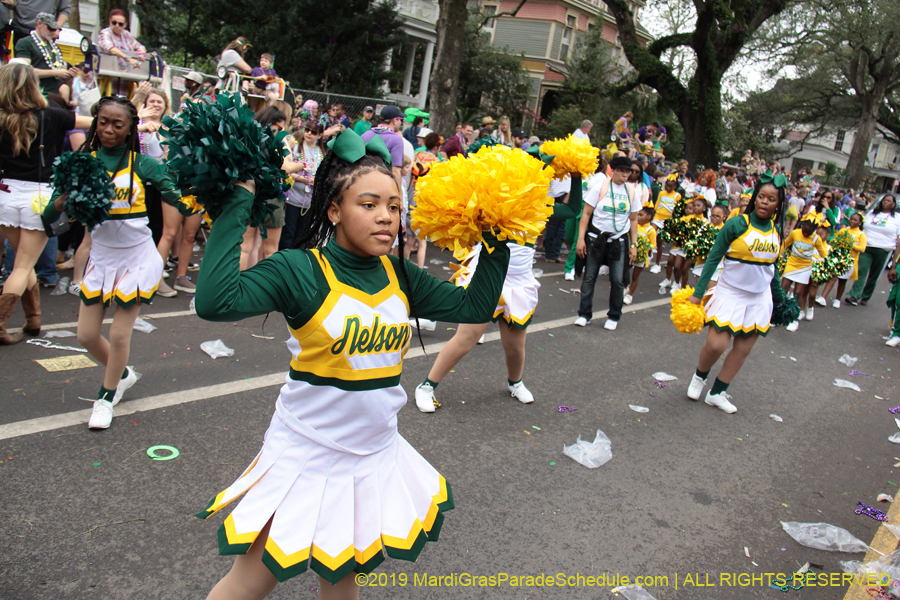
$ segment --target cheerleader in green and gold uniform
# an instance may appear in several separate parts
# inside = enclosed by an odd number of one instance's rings
[[[775,263],[779,255],[780,238],[772,218],[783,215],[785,178],[767,173],[761,177],[744,215],[727,222],[718,235],[690,301],[699,305],[710,280],[720,261],[724,260],[718,283],[706,306],[708,333],[706,344],[700,353],[697,370],[689,386],[687,394],[692,400],[699,400],[711,369],[733,340],[733,347],[728,353],[711,390],[706,395],[705,402],[728,413],[737,412],[727,393],[728,387],[749,355],[759,336],[764,336],[769,332],[773,308],[771,286],[775,273]]]

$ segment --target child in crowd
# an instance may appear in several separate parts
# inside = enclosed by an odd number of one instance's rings
[[[642,238],[647,241],[651,249],[656,247],[657,239],[657,233],[651,222],[655,212],[653,208],[643,207],[639,212],[637,217],[639,245]],[[632,282],[623,300],[625,305],[630,305],[633,301],[633,297],[638,285],[641,272],[650,265],[650,252],[643,262],[635,263],[632,273]]]
[[[867,244],[866,235],[863,231],[863,215],[860,213],[853,213],[849,219],[849,232],[853,236],[854,242],[851,251],[851,256],[853,260],[853,265],[843,274],[837,278],[837,293],[832,305],[833,308],[840,308],[843,295],[848,281],[856,282],[858,278],[859,262],[860,253],[865,252]],[[817,302],[821,305],[827,304],[827,298],[834,286],[835,280],[831,280],[826,285],[822,297],[822,302]]]
[[[273,66],[274,62],[274,55],[267,53],[260,54],[259,66],[252,69],[250,76],[256,79],[254,83],[255,88],[259,91],[265,91],[268,99],[273,101],[278,99],[281,89],[281,85],[277,82],[278,76]]]
[[[725,205],[717,204],[711,209],[709,221],[709,225],[720,231],[725,222],[726,210]],[[722,261],[719,265],[711,277],[706,294],[710,295],[714,289],[722,269]],[[692,273],[699,279],[705,267],[705,261],[700,263],[695,263],[692,269]]]
[[[664,190],[659,193],[655,206],[656,210],[653,219],[651,223],[657,233],[663,228],[665,221],[672,217],[676,203],[681,200],[681,195],[676,191],[677,185],[677,174],[674,173],[665,177]],[[651,269],[651,273],[657,274],[661,271],[660,263],[662,255],[662,238],[657,236],[655,265]],[[667,261],[666,271],[667,269],[666,286],[671,285],[669,279],[672,272]]]
[[[795,297],[800,308],[800,314],[797,320],[792,322],[786,327],[786,331],[795,332],[799,327],[799,321],[804,319],[813,320],[813,307],[807,308],[809,301],[809,284],[814,252],[824,259],[826,252],[823,241],[815,232],[817,228],[819,217],[818,213],[812,212],[804,216],[799,229],[795,229],[784,241],[781,251],[787,258],[782,281],[782,287],[787,293],[794,284]]]
[[[683,249],[678,246],[673,246],[669,252],[669,259],[666,266],[667,278],[660,283],[659,293],[662,295],[666,293],[666,287],[671,286],[671,293],[676,292],[686,285],[690,271],[690,262],[685,256]],[[698,196],[685,202],[684,211],[685,215],[680,219],[684,222],[698,218],[705,220],[706,201],[703,196]]]

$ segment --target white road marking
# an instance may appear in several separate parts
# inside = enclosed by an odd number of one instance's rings
[[[264,388],[284,384],[286,374],[282,372],[187,390],[179,391],[136,400],[117,405],[115,412],[117,418],[139,412],[152,410]],[[91,409],[77,411],[0,425],[0,440],[39,433],[87,423],[91,413]],[[532,323],[527,330],[532,333],[573,325],[573,318],[568,317],[545,322]],[[670,299],[666,297],[660,299],[624,307],[623,313],[634,312],[670,304]],[[447,342],[441,342],[425,346],[428,356],[435,357]],[[420,347],[413,347],[407,352],[406,359],[418,358],[425,355]],[[153,318],[162,318],[192,314],[189,310],[178,313],[161,313]],[[485,334],[485,342],[497,341],[501,338],[498,331]],[[63,328],[74,324],[59,324],[51,328]]]

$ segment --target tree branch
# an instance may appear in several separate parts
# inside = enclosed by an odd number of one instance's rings
[[[681,46],[690,46],[693,36],[689,33],[678,33],[662,37],[654,41],[648,48],[649,53],[659,58],[666,50]]]
[[[519,4],[518,4],[514,10],[492,14],[493,15],[486,15],[482,12],[475,13],[481,17],[480,29],[481,28],[485,27],[488,22],[492,19],[507,16],[515,17],[520,9],[522,8],[526,1],[527,0],[520,0]]]

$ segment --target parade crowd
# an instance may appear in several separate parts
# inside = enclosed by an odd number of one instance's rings
[[[59,15],[40,12],[16,44],[16,58],[0,68],[0,224],[4,240],[3,289],[0,298],[0,344],[10,346],[41,332],[40,289],[60,286],[60,273],[71,278],[64,291],[80,298],[77,339],[106,370],[88,427],[110,428],[117,405],[138,379],[129,359],[131,334],[142,305],[183,292],[195,295],[198,318],[225,322],[280,311],[289,325],[290,368],[260,455],[240,478],[214,498],[198,517],[208,517],[242,496],[220,533],[220,552],[238,555],[231,572],[216,585],[209,598],[264,597],[278,583],[312,567],[322,579],[321,598],[354,598],[359,593],[350,571],[371,573],[386,555],[413,561],[426,541],[434,541],[453,500],[446,480],[397,433],[396,414],[408,399],[399,383],[403,355],[420,332],[440,321],[460,324],[413,395],[420,412],[436,412],[439,383],[482,338],[490,321],[499,322],[510,396],[525,404],[538,400],[524,383],[526,336],[540,297],[534,264],[558,263],[564,280],[581,282],[576,327],[592,324],[597,280],[610,280],[605,330],[628,327],[623,313],[642,284],[703,311],[708,334],[686,395],[731,414],[737,410],[727,390],[760,337],[767,335],[786,301],[797,305],[784,324],[790,333],[828,318],[821,311],[867,306],[883,273],[896,284],[900,229],[895,196],[824,186],[806,172],[790,173],[748,151],[738,165],[694,165],[665,158],[666,127],[638,122],[630,111],[617,119],[592,173],[569,172],[550,181],[544,203],[548,210],[535,243],[516,244],[485,233],[484,242],[455,253],[457,273],[451,282],[435,277],[424,267],[428,242],[417,235],[416,226],[433,216],[417,203],[433,175],[457,157],[501,156],[552,165],[551,145],[498,116],[433,132],[422,113],[389,105],[347,116],[342,105],[283,99],[272,55],[261,53],[255,68],[246,61],[250,42],[241,36],[224,48],[218,64],[243,79],[244,93],[256,98],[255,124],[274,135],[282,133],[287,191],[266,195],[263,218],[251,211],[265,178],[243,180],[202,203],[175,183],[179,150],[165,143],[182,116],[224,91],[225,81],[209,81],[197,72],[187,76],[185,97],[175,99],[145,83],[123,95],[98,97],[83,65],[66,66],[55,46]],[[112,191],[99,219],[95,209],[67,213],[68,202],[82,192],[51,179],[55,162],[75,164],[85,154],[101,162]],[[128,68],[145,50],[126,30],[126,13],[114,9],[100,42]],[[898,283],[883,314],[888,346],[900,346],[900,321],[892,320],[900,299]],[[594,125],[587,120],[557,147],[589,146]],[[104,316],[116,304],[108,338],[100,332]],[[703,397],[710,372],[723,353],[726,359]],[[84,187],[102,185],[84,175]]]

